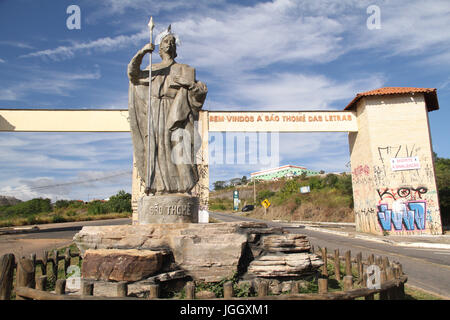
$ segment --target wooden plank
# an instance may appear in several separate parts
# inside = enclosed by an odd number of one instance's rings
[[[14,254],[6,254],[0,257],[0,300],[10,300],[13,283],[14,270],[15,264],[15,258]]]
[[[53,293],[38,290],[31,288],[20,287],[16,289],[16,296],[23,298],[38,300],[142,300],[142,299],[130,297],[100,297],[94,296],[72,295],[60,295]]]
[[[32,110],[16,109],[0,109],[0,131],[27,132],[130,132],[130,126],[128,120],[128,110],[64,110],[58,109],[50,110],[36,109]]]

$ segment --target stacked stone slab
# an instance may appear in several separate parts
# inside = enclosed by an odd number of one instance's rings
[[[73,238],[83,255],[82,279],[95,281],[94,286],[105,288],[115,282],[126,281],[128,285],[128,294],[140,296],[154,283],[188,280],[211,282],[218,282],[226,278],[230,278],[236,273],[243,279],[252,281],[262,278],[273,278],[290,280],[313,274],[324,264],[318,255],[311,253],[311,246],[305,235],[287,233],[281,228],[268,227],[266,223],[244,222],[234,222],[230,223],[198,224],[185,223],[114,226],[86,226]],[[93,290],[104,293],[108,290]]]

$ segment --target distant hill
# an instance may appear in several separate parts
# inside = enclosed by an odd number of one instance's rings
[[[14,197],[8,196],[1,196],[0,194],[0,206],[13,205],[15,205],[22,202],[22,200],[20,200]]]

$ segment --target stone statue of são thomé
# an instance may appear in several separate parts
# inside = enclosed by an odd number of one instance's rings
[[[140,66],[144,57],[147,53],[151,54],[155,47],[151,42],[137,52],[128,65],[129,87],[129,114],[135,161],[139,175],[146,186],[146,194],[138,202],[139,223],[164,222],[197,222],[198,199],[190,196],[190,192],[199,180],[196,162],[194,161],[200,139],[195,128],[195,122],[206,98],[207,88],[205,84],[195,79],[195,69],[185,64],[180,64],[175,61],[176,54],[176,36],[171,32],[169,27],[160,41],[159,52],[162,62],[151,65],[152,70],[150,115],[148,115],[149,93],[149,66],[142,71]]]

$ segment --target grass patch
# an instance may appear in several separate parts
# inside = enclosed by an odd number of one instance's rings
[[[407,285],[405,285],[405,300],[443,300],[442,298],[424,291],[417,288],[413,288]]]

